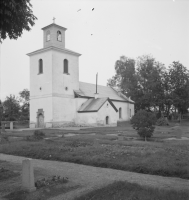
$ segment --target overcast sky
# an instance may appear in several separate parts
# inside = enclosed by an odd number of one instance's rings
[[[74,1],[54,0],[30,0],[33,7],[33,13],[38,19],[30,32],[24,31],[22,36],[17,40],[10,40],[7,38],[1,45],[1,51],[0,60],[1,64],[0,85],[0,97],[3,100],[12,93],[16,95],[25,88],[29,89],[29,58],[26,54],[43,47],[43,31],[40,29],[52,23],[53,16],[56,18],[55,23],[66,28],[66,48],[82,54],[79,59],[80,75],[79,79],[83,82],[95,83],[95,76],[98,71],[99,77],[98,83],[101,85],[106,85],[108,79],[112,77],[115,73],[114,66],[116,61],[123,55],[128,57],[135,58],[144,54],[150,54],[158,60],[168,66],[174,61],[180,61],[183,65],[189,69],[189,0],[150,0],[146,1],[140,0],[92,0],[82,1],[78,0]]]

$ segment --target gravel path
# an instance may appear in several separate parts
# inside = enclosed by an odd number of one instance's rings
[[[165,177],[153,175],[140,174],[138,173],[124,171],[105,168],[100,168],[89,166],[71,163],[62,162],[54,161],[41,160],[33,159],[34,167],[39,168],[42,170],[45,170],[49,172],[49,175],[54,174],[60,175],[69,178],[69,180],[80,186],[79,188],[73,191],[73,190],[65,194],[52,198],[50,200],[70,200],[77,196],[90,191],[97,188],[107,185],[115,181],[127,181],[131,183],[137,183],[143,185],[154,187],[162,189],[185,190],[189,190],[189,181],[184,179],[176,178]],[[12,163],[21,164],[23,159],[27,159],[23,157],[1,154],[0,155],[0,160],[4,160]]]

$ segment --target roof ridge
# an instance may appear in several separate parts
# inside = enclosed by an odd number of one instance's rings
[[[83,83],[87,84],[96,85],[96,83],[90,83],[79,81],[79,83]],[[109,86],[99,85],[97,86],[100,86],[110,88]]]

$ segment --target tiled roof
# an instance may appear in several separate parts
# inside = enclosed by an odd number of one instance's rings
[[[101,98],[108,98],[112,100],[119,100],[133,102],[133,101],[128,99],[127,97],[122,94],[117,92],[115,88],[114,90],[113,88],[108,86],[104,86],[98,85],[97,89],[98,97]],[[94,93],[96,93],[96,85],[94,84],[89,83],[79,82],[79,91],[73,91],[80,96],[94,97]]]
[[[85,103],[83,103],[78,111],[79,113],[84,112],[97,112],[103,105],[106,101],[108,101],[112,107],[113,107],[116,112],[118,111],[117,109],[111,101],[111,100],[108,99],[110,98],[100,98],[94,99],[96,98],[92,98],[88,99]]]

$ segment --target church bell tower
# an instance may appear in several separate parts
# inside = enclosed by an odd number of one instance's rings
[[[74,114],[72,111],[73,106],[70,102],[74,99],[74,90],[79,90],[79,58],[80,54],[65,48],[65,32],[67,29],[63,27],[58,25],[53,20],[53,23],[49,25],[42,28],[43,32],[43,48],[27,54],[30,58],[30,127],[54,127],[58,123],[62,123],[66,121],[73,121]]]

